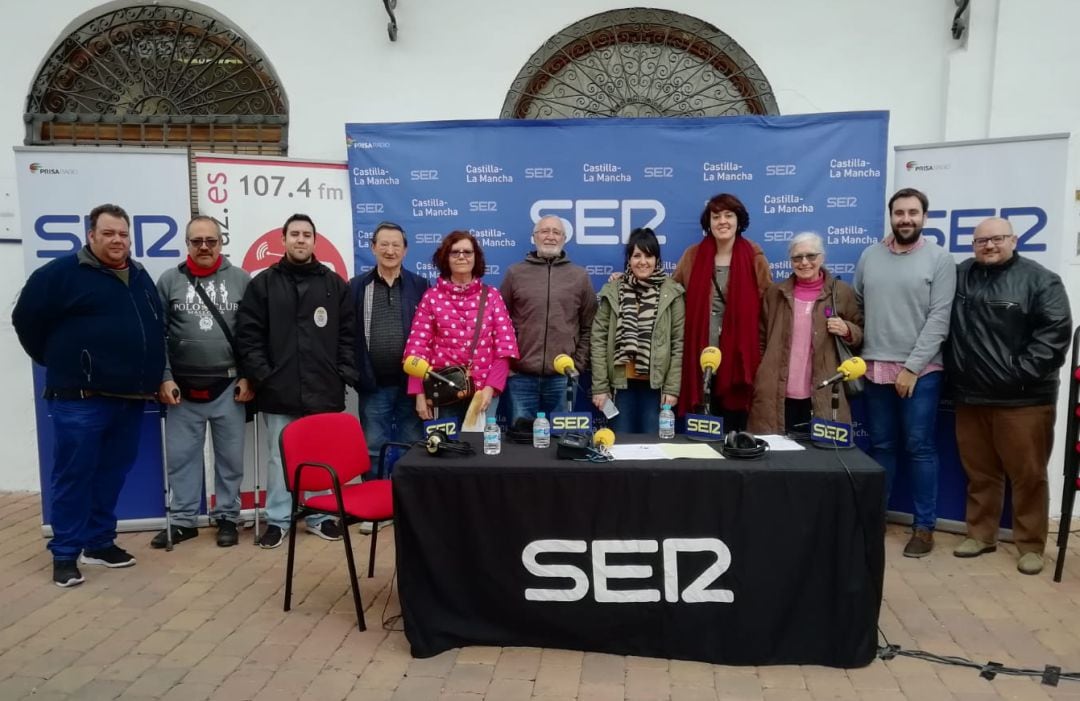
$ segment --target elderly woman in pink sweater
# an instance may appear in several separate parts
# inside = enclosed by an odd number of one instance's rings
[[[772,285],[764,294],[760,318],[762,357],[757,373],[747,428],[754,433],[781,434],[788,432],[806,432],[812,416],[831,418],[830,391],[814,389],[819,383],[833,374],[840,363],[835,337],[841,338],[855,351],[861,346],[863,319],[851,287],[832,276],[824,266],[825,252],[821,237],[810,232],[797,235],[790,242],[789,253],[793,274],[789,279]],[[838,420],[851,424],[850,410],[845,394],[841,391]]]
[[[494,397],[503,392],[509,371],[509,361],[520,357],[515,332],[499,290],[482,282],[485,266],[483,251],[470,233],[463,231],[453,231],[445,237],[431,259],[441,274],[435,284],[423,296],[416,311],[405,349],[405,356],[417,356],[428,361],[432,370],[438,371],[451,365],[467,365],[475,385],[480,410],[486,411]],[[416,396],[416,410],[421,419],[433,419],[433,409],[419,378],[409,377],[408,392]],[[464,416],[470,402],[461,402],[440,408],[440,418]],[[471,353],[482,300],[483,308],[479,335]]]

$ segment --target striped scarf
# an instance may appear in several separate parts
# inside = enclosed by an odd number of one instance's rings
[[[619,312],[616,331],[614,364],[618,366],[633,362],[637,374],[648,375],[650,361],[652,334],[658,310],[660,288],[666,277],[658,261],[656,270],[645,280],[640,280],[634,276],[628,267],[618,285]]]

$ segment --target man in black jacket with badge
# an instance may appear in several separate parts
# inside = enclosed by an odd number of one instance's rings
[[[284,480],[279,444],[280,433],[290,421],[311,414],[345,410],[345,385],[357,383],[354,355],[355,316],[347,282],[314,258],[317,234],[311,217],[294,213],[283,226],[284,258],[251,280],[238,310],[237,341],[245,375],[255,383],[257,405],[266,422],[269,444],[267,467],[267,528],[258,542],[262,548],[277,548],[283,541],[290,524],[291,497]],[[308,518],[306,530],[327,540],[341,539],[341,526],[326,516]]]
[[[1017,240],[1007,219],[989,218],[976,226],[973,239],[974,257],[958,265],[957,290],[952,310],[950,336],[945,358],[956,404],[956,437],[961,459],[968,478],[966,517],[968,536],[953,553],[958,557],[975,557],[995,550],[1007,476],[1012,484],[1013,534],[1019,554],[1018,571],[1033,575],[1041,572],[1048,528],[1048,493],[1047,464],[1053,444],[1053,427],[1060,372],[1072,334],[1069,301],[1060,276],[1015,252]]]

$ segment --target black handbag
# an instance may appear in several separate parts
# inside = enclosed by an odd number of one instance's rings
[[[846,396],[850,400],[862,394],[865,388],[865,380],[862,378],[842,382]],[[847,360],[855,356],[855,354],[844,340],[839,336],[834,335],[839,360],[841,364]],[[834,281],[831,291],[831,301],[833,314],[839,317],[837,311],[835,295],[835,288],[836,282]]]
[[[436,407],[443,407],[471,400],[476,390],[471,374],[472,357],[479,339],[488,291],[488,286],[483,286],[477,312],[474,334],[469,349],[468,355],[470,359],[468,365],[453,365],[437,370],[438,374],[452,382],[453,386],[430,374],[423,379],[424,393],[427,399]]]

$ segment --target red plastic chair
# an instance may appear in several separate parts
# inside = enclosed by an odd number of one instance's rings
[[[297,525],[301,519],[314,514],[336,515],[342,525],[343,539],[359,629],[366,630],[348,525],[360,521],[372,521],[368,577],[372,577],[377,542],[378,522],[394,518],[390,479],[379,479],[349,484],[371,468],[366,441],[360,424],[356,416],[344,413],[323,413],[300,418],[287,425],[280,436],[282,462],[287,486],[292,494],[292,505],[289,534],[284,610],[290,611]],[[327,490],[331,493],[304,499],[304,492]]]

